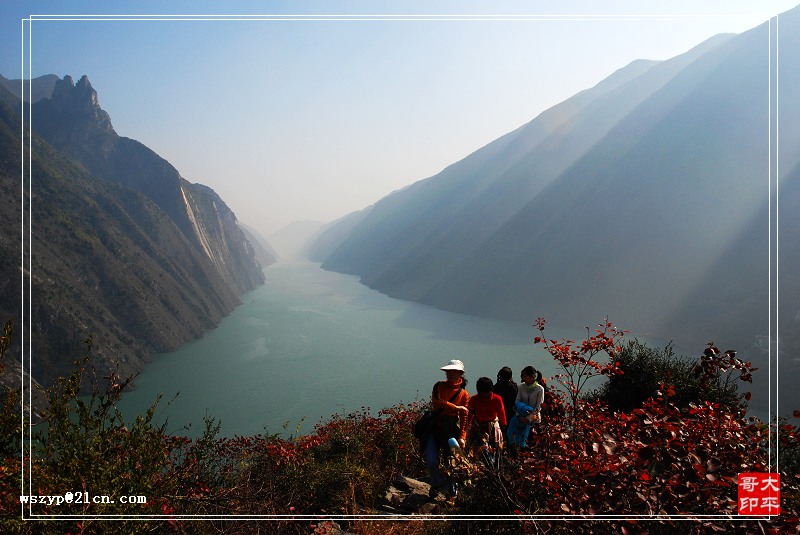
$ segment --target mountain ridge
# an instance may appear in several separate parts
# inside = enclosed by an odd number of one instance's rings
[[[263,283],[263,274],[250,244],[239,228],[234,214],[210,188],[187,183],[165,160],[137,142],[116,135],[86,76],[74,86],[68,76],[54,87],[55,102],[45,99],[33,104],[29,176],[24,204],[19,184],[22,148],[19,100],[2,86],[0,92],[0,177],[4,194],[1,215],[4,232],[0,241],[3,279],[0,314],[19,323],[22,319],[19,259],[26,258],[24,274],[33,289],[24,296],[30,311],[24,322],[31,328],[32,378],[46,385],[71,370],[73,361],[86,350],[82,341],[91,335],[96,363],[102,375],[128,375],[140,371],[154,353],[174,350],[218,324],[240,301],[238,295]],[[157,190],[158,178],[124,181],[137,169],[167,173],[166,191]],[[21,232],[20,206],[31,221],[24,258],[19,239]],[[167,201],[180,194],[179,211],[170,213]],[[35,129],[39,124],[58,149]],[[109,173],[127,165],[128,175]],[[114,158],[123,152],[131,157],[123,163]],[[101,178],[89,169],[106,174]]]
[[[681,347],[702,349],[710,337],[724,339],[763,365],[767,357],[762,339],[768,336],[767,293],[754,290],[769,277],[767,262],[730,262],[736,253],[762,259],[764,243],[752,244],[743,238],[768,233],[764,210],[768,180],[771,74],[776,70],[767,53],[769,26],[765,23],[742,34],[718,36],[679,56],[652,66],[615,89],[599,94],[517,160],[515,173],[507,173],[508,161],[498,161],[495,168],[476,170],[505,177],[459,206],[460,213],[448,212],[448,190],[436,186],[444,180],[439,174],[390,197],[380,200],[322,264],[323,268],[359,276],[363,284],[394,297],[421,302],[449,311],[522,321],[545,315],[552,323],[573,327],[606,317],[641,336],[677,338]],[[796,122],[785,118],[800,117],[799,106],[792,101],[782,104],[781,139],[791,142],[781,156],[785,166],[794,167],[800,151],[791,141],[800,139]],[[800,27],[797,8],[781,16],[781,50],[793,50]],[[796,55],[782,55],[781,81],[798,88]],[[724,284],[711,284],[715,269],[724,269],[728,287],[739,280],[747,290],[728,291]],[[454,188],[470,189],[475,180],[466,173],[448,177]],[[433,207],[442,217],[431,217],[421,207]],[[480,159],[474,153],[459,164]],[[503,143],[517,130],[498,139]],[[715,332],[700,332],[713,324]]]
[[[533,197],[602,135],[602,131],[582,126],[600,121],[612,124],[621,118],[632,106],[664,83],[700,54],[728,40],[731,36],[716,36],[668,62],[637,60],[613,73],[590,89],[583,91],[543,112],[533,120],[447,168],[438,175],[417,183],[377,202],[370,213],[323,263],[323,268],[361,276],[364,284],[400,298],[428,302],[426,296],[438,282],[435,278],[456,269],[460,262],[468,261],[472,251],[510,219],[517,210]],[[486,174],[487,188],[478,189],[462,185],[473,178],[462,179],[458,172],[465,169],[462,175]],[[603,99],[620,92],[613,115],[604,112]],[[453,192],[465,201],[454,201],[448,194]],[[581,110],[590,116],[579,120]],[[415,257],[413,264],[407,261],[407,257]],[[393,219],[389,226],[381,222]],[[429,281],[419,273],[428,273]],[[397,281],[407,281],[401,288]],[[554,146],[560,147],[560,152],[554,152]],[[420,207],[430,207],[426,212]]]

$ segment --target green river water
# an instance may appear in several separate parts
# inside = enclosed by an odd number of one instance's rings
[[[522,367],[533,364],[548,377],[556,372],[552,358],[532,340],[538,332],[528,323],[514,323],[445,312],[428,306],[397,300],[361,285],[356,277],[329,272],[310,262],[276,263],[266,269],[267,284],[241,297],[243,302],[216,328],[174,352],[157,355],[136,380],[136,389],[125,396],[120,406],[126,418],[145,411],[160,394],[164,394],[156,414],[160,420],[168,419],[167,431],[193,436],[202,433],[205,414],[220,422],[222,436],[249,435],[261,433],[304,434],[311,432],[316,423],[335,413],[346,414],[366,407],[373,411],[402,402],[406,403],[428,398],[434,382],[445,376],[439,369],[452,357],[464,361],[471,394],[479,376],[494,378],[504,364],[513,368],[517,380]],[[561,338],[559,333],[548,327],[548,337]]]

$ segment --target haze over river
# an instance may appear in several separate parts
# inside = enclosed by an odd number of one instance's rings
[[[498,370],[506,364],[513,369],[516,381],[523,366],[534,365],[547,377],[557,373],[553,360],[540,346],[533,346],[533,337],[539,333],[528,323],[513,323],[446,312],[427,306],[394,299],[361,285],[356,277],[327,272],[311,261],[274,264],[266,270],[267,284],[241,297],[243,302],[216,328],[174,352],[157,355],[136,380],[136,390],[126,394],[120,406],[126,417],[146,411],[160,392],[164,394],[156,414],[168,420],[167,432],[197,435],[203,431],[203,417],[207,414],[221,422],[221,435],[249,435],[261,433],[310,434],[315,424],[335,413],[346,414],[368,407],[375,413],[382,408],[429,398],[433,383],[445,376],[439,368],[452,358],[464,360],[470,393],[475,394],[474,383],[481,375],[495,379]],[[586,334],[582,328],[563,333],[548,325],[548,338],[579,337]],[[531,321],[542,312],[531,310]],[[191,423],[187,432],[181,428]]]

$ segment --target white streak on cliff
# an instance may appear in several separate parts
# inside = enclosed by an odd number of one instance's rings
[[[181,192],[189,219],[195,231],[197,237],[207,256],[216,263],[215,256],[212,252],[212,250],[206,235],[202,227],[198,222],[191,204],[181,183],[180,188]]]

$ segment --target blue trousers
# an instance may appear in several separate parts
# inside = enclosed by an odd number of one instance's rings
[[[444,488],[449,483],[448,479],[442,472],[439,467],[440,457],[440,450],[436,440],[435,433],[430,433],[427,438],[425,445],[424,456],[425,462],[429,471],[432,487]]]

